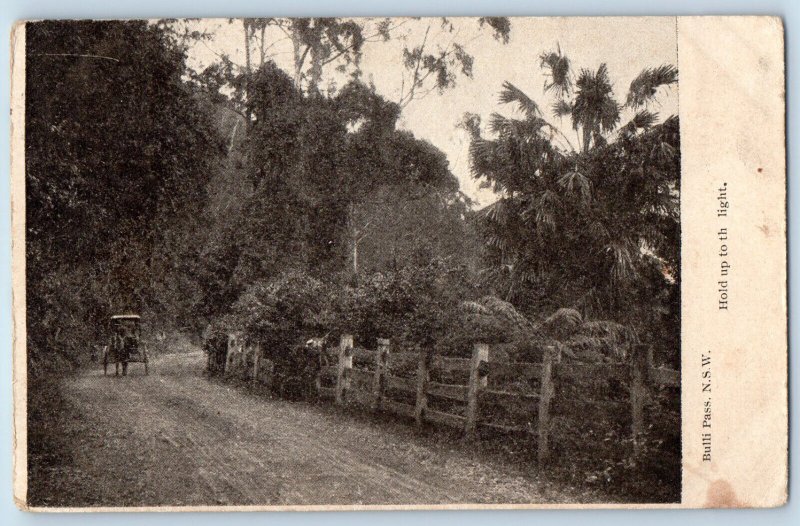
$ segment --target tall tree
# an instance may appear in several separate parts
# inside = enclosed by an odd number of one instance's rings
[[[548,78],[544,90],[557,96],[551,112],[556,118],[569,117],[581,143],[576,149],[563,131],[545,118],[540,106],[524,92],[506,81],[499,102],[515,104],[522,116],[516,119],[494,113],[487,124],[492,138],[483,137],[479,116],[467,116],[466,123],[472,135],[470,150],[472,172],[503,197],[483,212],[481,224],[486,241],[490,280],[504,297],[533,311],[551,312],[559,307],[575,307],[586,313],[646,326],[646,316],[660,317],[665,308],[676,324],[679,238],[679,137],[677,116],[658,124],[658,116],[645,108],[663,87],[677,82],[677,71],[671,64],[645,70],[633,81],[624,104],[614,99],[606,65],[592,71],[583,68],[574,79],[568,58],[559,51],[541,54],[540,62]],[[618,127],[624,109],[635,111],[630,121]]]
[[[459,74],[468,78],[472,78],[474,58],[468,51],[469,43],[459,36],[461,31],[451,19],[445,17],[438,19],[427,19],[427,25],[421,40],[417,45],[403,47],[403,62],[405,70],[397,103],[403,108],[416,99],[420,99],[435,91],[442,92],[455,86]],[[477,19],[479,30],[490,28],[495,39],[505,44],[509,43],[511,28],[510,19],[503,17],[483,17]]]
[[[476,19],[479,33],[469,40],[462,34],[462,29],[468,29],[467,21],[444,18],[256,18],[230,19],[231,24],[241,23],[245,65],[236,65],[228,55],[218,54],[220,61],[211,65],[203,72],[195,73],[195,78],[202,79],[216,94],[223,85],[234,88],[231,98],[240,104],[249,97],[249,77],[276,55],[267,55],[268,51],[287,40],[291,42],[291,51],[276,51],[276,54],[288,53],[292,55],[290,74],[296,88],[306,93],[320,92],[327,71],[327,78],[332,79],[347,73],[351,79],[360,79],[363,53],[368,46],[395,40],[404,42],[402,50],[404,74],[397,101],[401,108],[435,90],[440,92],[453,87],[460,76],[471,78],[474,58],[469,52],[470,44],[487,31],[491,32],[495,39],[505,44],[510,40],[511,24],[507,17],[484,17]],[[189,30],[185,21],[169,21],[175,32],[186,39],[202,40],[207,48],[208,34]],[[419,36],[407,29],[412,22],[425,28]],[[259,58],[257,62],[254,58],[256,50]]]
[[[313,271],[341,271],[347,261],[354,277],[359,271],[359,245],[366,237],[391,227],[380,215],[391,207],[384,199],[400,204],[395,212],[402,212],[428,199],[431,210],[441,214],[445,210],[460,220],[463,212],[457,181],[450,171],[444,154],[428,143],[396,129],[399,107],[379,96],[374,89],[355,81],[344,86],[334,98],[299,92],[287,73],[269,62],[255,78],[252,96],[254,123],[248,142],[252,166],[251,173],[256,190],[247,213],[252,215],[243,228],[249,240],[240,263],[245,281],[273,272],[263,265],[273,265],[281,259],[265,253],[266,247]]]

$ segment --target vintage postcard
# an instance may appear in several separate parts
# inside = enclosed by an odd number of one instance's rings
[[[36,511],[159,510],[305,510],[626,507],[774,507],[786,503],[788,468],[785,110],[783,24],[775,17],[452,18],[276,18],[133,20],[44,20],[17,23],[12,38],[12,151],[15,497],[18,507]]]

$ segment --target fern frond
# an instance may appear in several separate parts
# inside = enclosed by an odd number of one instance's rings
[[[580,313],[576,310],[569,308],[560,308],[554,313],[539,324],[538,329],[545,334],[557,340],[564,340],[575,332],[579,326],[583,323],[583,319]]]

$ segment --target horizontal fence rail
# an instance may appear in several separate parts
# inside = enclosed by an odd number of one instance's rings
[[[389,339],[378,339],[376,350],[354,346],[353,335],[344,334],[335,349],[320,349],[320,360],[315,383],[316,394],[321,399],[333,399],[339,406],[359,406],[412,419],[418,428],[428,424],[459,430],[466,439],[476,439],[481,429],[504,433],[523,433],[535,439],[537,460],[544,465],[550,458],[550,438],[554,416],[577,410],[588,418],[603,418],[630,426],[634,452],[639,452],[645,427],[645,404],[651,390],[680,387],[680,371],[652,366],[652,350],[645,346],[636,346],[630,363],[579,363],[563,361],[555,346],[544,349],[542,363],[490,361],[489,345],[475,343],[471,358],[437,356],[427,352],[394,352]],[[247,344],[240,334],[231,334],[228,339],[224,376],[235,376],[257,384],[271,384],[273,365],[263,357],[260,346]],[[563,384],[573,382],[621,382],[629,386],[622,398],[595,400],[562,396]],[[496,421],[485,416],[486,412],[506,415],[505,421]],[[453,378],[466,379],[466,383],[453,383]]]

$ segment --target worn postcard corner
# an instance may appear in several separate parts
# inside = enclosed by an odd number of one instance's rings
[[[12,224],[14,359],[14,501],[20,509],[38,511],[197,511],[423,509],[775,507],[786,503],[788,476],[785,97],[783,23],[779,17],[497,17],[379,18],[44,20],[16,23],[12,30]]]

